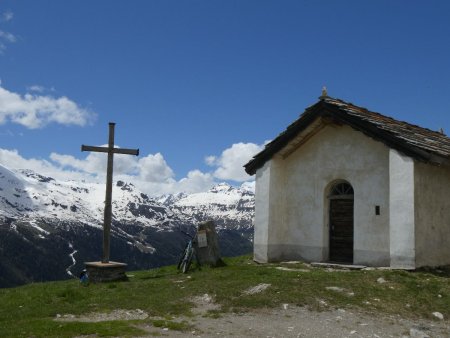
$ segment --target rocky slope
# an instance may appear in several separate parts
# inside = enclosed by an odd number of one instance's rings
[[[28,170],[12,171],[0,165],[0,287],[12,286],[29,282],[62,279],[77,275],[83,267],[83,262],[101,259],[104,185],[92,183],[71,181],[61,182]],[[175,263],[187,239],[183,232],[193,233],[198,222],[213,219],[217,226],[222,255],[229,256],[250,252],[252,248],[254,197],[251,187],[247,186],[236,188],[226,184],[219,184],[206,193],[169,195],[156,198],[149,197],[132,184],[117,181],[113,189],[113,218],[111,236],[111,259],[129,264],[129,269],[142,269]]]

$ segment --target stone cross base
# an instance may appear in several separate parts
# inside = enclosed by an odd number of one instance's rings
[[[128,279],[125,273],[127,264],[123,263],[113,262],[104,263],[100,262],[85,262],[85,266],[87,271],[88,277],[90,282],[97,283],[115,281],[124,281]]]

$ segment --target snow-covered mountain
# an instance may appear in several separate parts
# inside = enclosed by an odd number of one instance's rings
[[[249,186],[242,186],[238,188],[233,187],[225,183],[221,183],[208,191],[189,195],[179,195],[174,199],[170,200],[170,205],[171,209],[197,221],[202,222],[211,219],[216,220],[216,226],[220,229],[247,229],[252,226],[254,206],[254,192]]]
[[[0,165],[0,287],[14,285],[30,281],[59,279],[75,274],[83,268],[83,261],[100,260],[105,188],[104,184],[69,181],[62,182],[29,170],[10,170]],[[223,256],[236,255],[251,251],[253,230],[254,198],[252,186],[244,185],[238,188],[222,183],[203,193],[169,195],[153,198],[141,192],[134,184],[118,181],[113,186],[113,220],[111,234],[111,259],[128,263],[131,269],[140,269],[174,263],[186,240],[183,230],[192,233],[199,222],[212,219],[216,223]]]

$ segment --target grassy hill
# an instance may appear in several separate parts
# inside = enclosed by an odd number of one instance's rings
[[[306,307],[319,311],[335,308],[354,308],[371,313],[398,314],[406,318],[422,318],[435,319],[432,312],[441,312],[447,321],[450,315],[450,270],[433,270],[417,272],[378,270],[343,271],[324,268],[314,268],[306,264],[293,263],[258,265],[247,256],[225,259],[227,266],[214,269],[207,268],[195,269],[187,275],[181,274],[172,266],[157,269],[128,273],[130,281],[113,283],[81,285],[78,280],[32,284],[20,287],[0,290],[0,337],[71,337],[79,335],[110,336],[136,336],[148,334],[142,327],[169,327],[173,330],[191,330],[190,318],[194,316],[195,298],[206,294],[212,297],[216,306],[203,315],[215,317],[224,312],[245,312],[256,308],[280,306],[285,303]],[[96,322],[76,321],[77,318],[94,318],[100,314],[112,314],[110,320]],[[136,315],[133,320],[125,320],[124,313]]]

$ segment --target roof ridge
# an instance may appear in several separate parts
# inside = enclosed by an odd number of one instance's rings
[[[346,105],[349,105],[365,111],[372,114],[375,114],[388,119],[397,123],[400,123],[417,128],[418,129],[425,130],[436,134],[438,135],[436,136],[449,138],[447,135],[443,134],[439,131],[433,130],[429,128],[420,126],[406,121],[397,119],[391,116],[379,113],[380,112],[370,110],[366,108],[355,104],[351,102],[348,102],[339,98],[334,98],[328,96],[324,98],[324,101],[328,103],[327,100],[330,99],[330,101],[334,100]],[[328,102],[331,103],[333,102]]]

